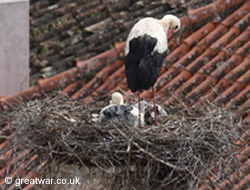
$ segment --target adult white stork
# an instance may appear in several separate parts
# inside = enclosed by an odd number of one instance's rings
[[[125,72],[127,80],[128,88],[133,92],[137,92],[138,99],[138,103],[139,115],[141,111],[140,100],[140,91],[147,90],[152,87],[153,96],[153,100],[155,116],[155,125],[158,125],[157,115],[156,111],[156,107],[155,92],[154,85],[162,68],[164,60],[166,56],[168,48],[168,40],[171,36],[171,35],[179,30],[181,25],[180,20],[176,16],[172,15],[166,15],[161,19],[157,19],[150,17],[144,18],[137,22],[132,28],[130,32],[126,41],[125,50]],[[139,126],[141,125],[140,116],[139,118]]]

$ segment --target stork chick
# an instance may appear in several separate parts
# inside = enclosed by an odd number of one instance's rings
[[[100,113],[100,122],[106,123],[111,122],[113,122],[119,124],[122,122],[128,123],[130,125],[134,126],[138,125],[138,119],[139,111],[137,107],[129,105],[124,104],[124,99],[122,94],[118,92],[116,92],[112,94],[110,104],[102,109]],[[144,121],[143,117],[142,115],[140,120],[142,120]]]
[[[111,96],[110,105],[123,105],[124,103],[124,99],[122,94],[118,92],[114,92]]]

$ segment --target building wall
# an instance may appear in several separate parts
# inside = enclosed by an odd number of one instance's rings
[[[29,0],[0,0],[0,96],[5,96],[14,94],[21,91],[29,86]]]

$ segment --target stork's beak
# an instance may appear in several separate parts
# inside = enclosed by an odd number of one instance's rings
[[[173,29],[169,29],[167,33],[167,39],[168,39],[172,36],[173,32]]]

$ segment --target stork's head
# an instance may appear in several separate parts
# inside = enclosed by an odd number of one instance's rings
[[[120,105],[124,104],[124,99],[122,94],[118,92],[114,92],[112,95],[110,104]]]
[[[169,39],[172,35],[172,34],[176,32],[180,29],[181,25],[180,19],[177,17],[173,15],[165,15],[160,21],[161,24],[164,28],[167,34],[167,38]]]

